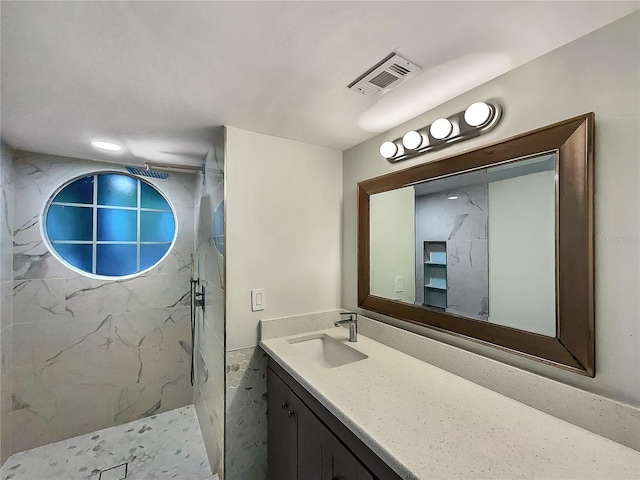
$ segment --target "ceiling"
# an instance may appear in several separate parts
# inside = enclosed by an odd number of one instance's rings
[[[480,84],[639,9],[639,2],[521,1],[493,2],[377,2],[231,2],[1,2],[1,139],[16,149],[138,165],[147,161],[198,164],[210,146],[211,133],[216,126],[226,125],[331,148],[344,150],[432,108]],[[362,96],[345,88],[350,82],[394,50],[424,68],[423,72],[381,97]],[[91,139],[112,140],[125,147],[119,154],[100,152],[88,145]]]

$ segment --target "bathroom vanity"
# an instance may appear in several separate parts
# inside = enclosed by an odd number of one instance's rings
[[[523,404],[408,355],[360,334],[356,343],[349,343],[346,328],[327,328],[313,332],[283,332],[285,336],[263,339],[260,344],[269,356],[268,382],[269,400],[269,459],[270,479],[330,479],[341,478],[346,480],[393,479],[420,480],[435,478],[574,478],[587,479],[640,478],[640,452],[624,446]],[[304,341],[330,336],[332,347],[321,350],[301,347]],[[360,354],[337,352],[339,366],[332,366],[335,355],[333,341]]]
[[[299,479],[312,480],[332,480],[338,478],[358,480],[372,480],[376,478],[382,480],[401,480],[399,476],[317,400],[276,362],[270,357],[267,376],[268,388],[268,412],[269,478],[285,480]]]

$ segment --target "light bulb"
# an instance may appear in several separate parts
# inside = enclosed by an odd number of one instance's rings
[[[453,126],[449,120],[445,118],[439,118],[432,123],[430,127],[430,134],[436,139],[441,140],[446,138],[452,133]]]
[[[96,148],[103,150],[111,151],[114,152],[122,150],[121,146],[111,142],[101,141],[91,141],[91,145]]]
[[[491,119],[492,115],[492,111],[489,105],[483,102],[475,102],[468,107],[465,111],[464,115],[464,119],[467,124],[474,127],[479,127],[485,125]]]
[[[402,142],[404,147],[410,150],[415,150],[421,147],[423,143],[424,139],[421,134],[416,131],[408,131],[403,137]]]
[[[380,147],[379,151],[382,157],[386,158],[384,159],[389,159],[393,157],[398,152],[398,148],[396,144],[395,143],[390,141],[385,141]]]

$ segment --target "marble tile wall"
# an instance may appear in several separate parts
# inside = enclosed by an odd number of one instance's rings
[[[205,310],[197,308],[196,327],[196,352],[194,402],[210,464],[213,472],[224,478],[224,450],[225,358],[225,324],[224,223],[224,131],[220,127],[214,136],[214,146],[207,155],[204,174],[198,174],[196,182],[195,209],[195,243],[197,275],[200,281],[199,288],[205,287]]]
[[[147,273],[129,280],[107,281],[92,279],[70,270],[50,254],[40,234],[40,215],[47,200],[57,187],[76,176],[100,170],[125,171],[121,166],[33,153],[17,152],[15,158],[15,201],[13,273],[13,304],[14,308],[13,349],[14,354],[11,416],[13,453],[142,418],[190,404],[193,399],[189,376],[190,362],[189,286],[190,255],[193,250],[193,175],[171,173],[168,180],[147,179],[165,193],[175,207],[178,223],[178,237],[168,257]]]
[[[421,304],[424,299],[424,267],[423,246],[425,241],[447,242],[447,311],[479,319],[486,320],[488,316],[488,257],[487,234],[488,197],[487,184],[467,186],[430,194],[417,196],[415,208],[416,214],[416,303]],[[458,197],[453,200],[448,197]]]
[[[267,480],[267,383],[266,379],[267,357],[261,347],[251,347],[227,352],[226,383],[225,460],[225,480]]]
[[[13,257],[12,253],[13,235],[14,189],[13,154],[9,147],[3,144],[0,153],[0,294],[0,466],[11,454],[11,425],[9,419],[11,406],[13,334],[13,301],[12,297],[13,281]]]

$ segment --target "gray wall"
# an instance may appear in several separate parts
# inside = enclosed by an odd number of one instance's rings
[[[382,315],[367,314],[377,319],[443,341],[452,349],[459,347],[632,405],[640,406],[640,297],[639,252],[640,192],[638,188],[640,147],[639,143],[640,75],[640,14],[637,12],[518,68],[444,104],[400,126],[346,151],[344,158],[344,195],[342,297],[343,308],[354,309],[357,305],[357,234],[356,185],[359,181],[465,151],[593,110],[596,116],[595,161],[596,377],[592,379],[427,329],[413,326]],[[379,156],[378,147],[384,141],[400,137],[407,131],[428,125],[436,118],[464,110],[471,102],[494,98],[500,100],[506,109],[501,124],[491,133],[449,148],[397,164],[391,164]],[[459,363],[448,363],[440,365],[465,377],[465,366]],[[457,350],[458,357],[465,357],[464,352]]]
[[[205,164],[205,174],[198,173],[196,180],[195,203],[195,245],[197,273],[200,283],[205,289],[206,309],[197,308],[196,361],[196,376],[193,394],[197,414],[210,463],[213,473],[218,473],[223,479],[224,452],[225,338],[225,283],[224,232],[214,231],[213,226],[214,213],[224,200],[224,131],[220,127],[213,138],[214,146],[208,153]]]
[[[11,408],[12,356],[13,340],[12,336],[13,322],[12,300],[13,280],[13,257],[12,253],[13,235],[14,191],[13,152],[3,143],[0,153],[0,294],[0,467],[11,454],[11,427],[9,415]]]
[[[170,254],[157,266],[145,274],[129,280],[109,281],[92,279],[70,270],[49,253],[40,233],[40,215],[44,205],[56,188],[76,176],[99,170],[125,170],[119,166],[83,160],[28,153],[16,153],[14,164],[15,174],[15,203],[13,272],[13,360],[12,451],[17,452],[190,404],[192,399],[189,377],[189,263],[193,245],[193,176],[173,173],[168,180],[148,179],[165,193],[175,207],[178,226],[178,238]]]

